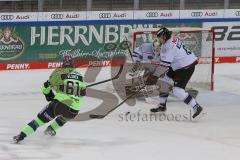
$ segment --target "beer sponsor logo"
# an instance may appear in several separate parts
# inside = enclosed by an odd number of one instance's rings
[[[24,44],[23,40],[19,37],[18,36],[15,30],[7,27],[8,28],[1,29],[0,32],[0,60],[10,60],[15,59],[21,55],[23,53],[24,49]]]

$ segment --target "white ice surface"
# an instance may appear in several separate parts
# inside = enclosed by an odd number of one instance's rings
[[[127,116],[133,116],[139,113],[143,116],[149,113],[149,109],[156,106],[142,102],[137,102],[137,106],[128,106],[124,104],[105,119],[75,122],[70,122],[60,129],[55,137],[48,137],[43,134],[45,127],[39,128],[35,134],[27,138],[20,145],[12,144],[12,136],[18,134],[21,128],[35,117],[36,115],[47,103],[40,92],[40,87],[52,70],[11,71],[0,71],[0,132],[0,160],[51,160],[53,159],[64,160],[166,160],[240,160],[240,69],[240,64],[223,64],[216,65],[215,80],[215,91],[201,91],[198,97],[199,102],[207,112],[207,115],[197,122],[188,121],[144,121],[141,116],[139,120],[135,118],[134,121],[122,117],[128,110],[131,113]],[[174,99],[168,103],[168,108],[167,115],[190,115],[190,108],[184,104]],[[95,107],[101,102],[95,99],[86,97],[81,113]],[[101,77],[103,79],[108,77]]]

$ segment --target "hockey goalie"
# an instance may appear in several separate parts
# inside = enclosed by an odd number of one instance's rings
[[[192,107],[193,111],[193,118],[195,118],[201,113],[203,109],[197,102],[194,97],[189,94],[185,89],[193,73],[198,62],[198,58],[192,52],[187,49],[184,45],[177,37],[173,36],[171,31],[164,27],[161,27],[156,33],[156,37],[152,43],[143,43],[133,51],[132,57],[134,64],[129,74],[133,79],[133,86],[146,85],[145,89],[149,86],[153,86],[157,87],[159,96],[158,101],[158,106],[149,110],[152,112],[163,112],[167,110],[166,104],[170,93],[177,98],[182,101],[186,104]],[[143,92],[144,96],[148,96],[149,92],[147,89]],[[132,91],[134,87],[130,86],[132,87],[127,87],[127,91],[131,90]],[[143,75],[140,75],[142,69],[144,71]],[[151,96],[157,96],[152,94]]]

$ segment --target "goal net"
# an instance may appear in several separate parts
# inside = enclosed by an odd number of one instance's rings
[[[206,30],[201,28],[189,28],[183,27],[185,28],[169,28],[169,30],[185,44],[186,48],[193,52],[199,59],[199,63],[200,64],[196,65],[195,71],[190,80],[187,87],[190,88],[203,88],[213,90],[214,88],[214,63],[215,55],[214,42],[215,36],[214,31],[210,30]],[[159,28],[151,28],[147,29],[133,30],[133,32],[129,35],[128,39],[132,45],[131,48],[132,52],[136,47],[139,47],[142,43],[151,42],[156,38],[156,32]]]

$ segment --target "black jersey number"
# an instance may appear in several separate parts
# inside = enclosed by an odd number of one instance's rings
[[[193,54],[192,53],[192,52],[186,49],[184,44],[182,42],[178,41],[176,46],[177,46],[178,49],[181,49],[181,46],[185,51],[187,55]]]
[[[188,55],[192,54],[192,52],[186,49],[184,44],[183,46],[182,44],[182,46],[186,53]]]
[[[80,95],[79,91],[80,92],[79,82],[67,81],[66,86],[66,94],[78,96]]]

